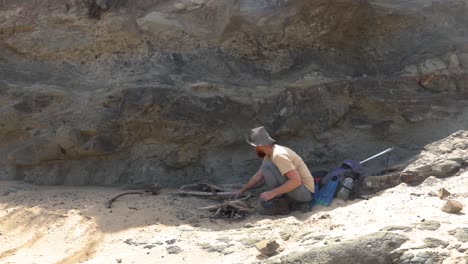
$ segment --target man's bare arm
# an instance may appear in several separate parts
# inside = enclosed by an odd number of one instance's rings
[[[239,192],[241,194],[250,189],[256,186],[263,178],[263,174],[261,173],[261,169],[259,169],[251,178],[244,186]]]

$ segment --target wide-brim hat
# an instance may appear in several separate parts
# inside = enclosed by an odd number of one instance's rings
[[[251,145],[256,147],[257,146],[262,146],[273,145],[276,141],[270,137],[268,133],[265,128],[263,126],[252,129],[246,137],[246,141]]]

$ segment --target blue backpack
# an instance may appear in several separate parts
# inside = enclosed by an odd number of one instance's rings
[[[357,194],[359,191],[359,187],[362,174],[362,167],[360,163],[352,160],[345,160],[341,166],[326,174],[325,176],[315,183],[315,188],[314,197],[311,202],[311,206],[317,205],[328,206],[332,201],[337,191],[337,189],[343,186],[344,179],[351,177],[355,182],[358,182],[358,184],[354,184],[355,188],[351,191],[353,195]]]

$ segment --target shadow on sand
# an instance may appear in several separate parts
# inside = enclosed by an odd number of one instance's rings
[[[79,215],[88,220],[96,223],[98,230],[105,233],[117,232],[133,228],[142,227],[158,224],[166,226],[178,226],[185,225],[214,231],[243,228],[247,223],[254,223],[266,219],[276,219],[292,217],[303,222],[319,212],[329,212],[340,206],[344,206],[362,201],[356,200],[344,202],[335,200],[330,207],[315,206],[312,211],[307,213],[297,212],[282,216],[263,216],[256,212],[242,219],[231,220],[220,218],[213,218],[213,213],[197,208],[222,202],[190,196],[179,196],[176,190],[163,189],[161,193],[157,195],[146,194],[142,195],[135,194],[123,196],[114,202],[112,208],[106,208],[106,202],[117,195],[126,192],[117,188],[98,187],[30,186],[28,190],[22,190],[0,197],[0,204],[4,213],[0,219],[2,225],[9,219],[21,219],[22,222],[15,224],[15,229],[18,233],[36,229],[59,218],[66,218],[72,215]],[[10,181],[0,182],[0,192],[2,193],[11,186],[26,185]],[[254,197],[247,202],[252,207],[258,207],[258,199]]]

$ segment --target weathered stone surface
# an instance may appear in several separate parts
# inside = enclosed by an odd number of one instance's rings
[[[240,239],[239,242],[246,247],[253,248],[251,247],[255,247],[255,244],[263,239],[261,238],[263,237],[256,235],[258,236],[250,236]]]
[[[24,166],[29,166],[38,165],[42,163],[59,159],[62,157],[62,153],[57,145],[48,140],[38,138],[27,143],[15,150],[11,152],[8,156],[8,160],[13,163],[17,165]]]
[[[466,157],[468,157],[468,152],[466,146],[468,142],[468,132],[464,130],[460,130],[445,138],[424,146],[423,150],[405,169],[401,174],[402,181],[409,183],[418,183],[422,182],[426,186],[434,186],[439,181],[437,178],[447,177],[455,174],[465,162]]]
[[[400,231],[408,232],[412,230],[413,228],[409,226],[387,226],[383,228],[379,231],[388,231],[386,232],[393,231],[397,231],[402,230]]]
[[[465,100],[468,96],[466,65],[466,7],[453,0],[440,2],[371,0],[367,1],[282,1],[197,1],[152,0],[120,1],[92,0],[60,1],[44,0],[39,4],[34,1],[3,1],[0,5],[0,153],[1,179],[22,179],[39,184],[137,184],[154,180],[171,187],[203,178],[219,181],[244,181],[259,167],[259,162],[244,141],[246,130],[264,124],[275,139],[297,151],[312,169],[330,169],[346,158],[364,158],[391,144],[399,146],[399,156],[393,156],[389,163],[399,163],[418,153],[422,146],[465,128],[468,114]],[[460,136],[454,144],[444,148],[444,153],[456,150],[466,164],[466,140]],[[397,183],[397,178],[389,177],[374,181],[371,192]],[[427,174],[406,174],[402,179],[406,182],[416,182]],[[386,166],[380,162],[372,162],[366,168],[370,174]],[[416,81],[432,76],[423,87]]]
[[[225,253],[229,252],[233,253],[228,248],[232,246],[234,244],[231,244],[223,242],[219,242],[216,244],[212,244],[204,242],[200,243],[197,245],[208,252],[212,252]]]
[[[453,230],[448,231],[450,232],[448,233],[456,237],[459,241],[464,242],[468,242],[468,228],[457,228]]]
[[[401,256],[394,260],[393,263],[409,263],[409,262],[413,257],[414,259],[414,254],[410,252],[401,252],[401,255]],[[396,252],[399,253],[400,253],[400,252]]]
[[[447,242],[439,239],[433,238],[427,237],[429,238],[425,238],[424,241],[425,246],[429,248],[435,248],[441,246],[444,248],[448,246],[450,244]]]
[[[420,70],[422,74],[428,74],[434,72],[441,71],[447,68],[447,66],[442,60],[437,58],[432,58],[434,59],[428,59],[423,62],[419,65]]]
[[[454,263],[467,264],[468,262],[468,256],[455,256],[457,257],[452,257],[445,260],[443,261],[446,261],[448,263]]]
[[[447,254],[439,254],[438,252],[432,251],[420,251],[422,252],[417,252],[413,253],[409,252],[405,252],[401,257],[397,259],[390,263],[404,264],[403,263],[407,264],[408,263],[420,264],[431,263],[436,264],[440,264],[444,261],[443,260],[447,258]]]
[[[55,137],[55,141],[58,146],[60,150],[65,156],[74,157],[78,157],[80,153],[80,148],[82,143],[84,143],[81,135],[79,130],[72,127],[66,126],[62,126],[57,129]]]
[[[468,243],[465,243],[461,245],[457,248],[457,251],[461,253],[466,253],[464,252],[468,253],[467,250],[468,252]]]
[[[430,177],[426,178],[422,184],[422,185],[427,186],[434,186],[438,184],[441,180],[434,176],[428,176]],[[435,195],[432,196],[437,196],[437,192],[436,194],[434,191]]]
[[[327,246],[317,248],[315,247],[309,248],[301,252],[296,252],[280,257],[281,263],[334,263],[338,264],[351,263],[374,264],[385,263],[392,263],[392,258],[389,253],[400,247],[407,239],[405,236],[394,233],[379,232],[360,237],[349,241],[344,241],[340,243],[327,245]]]
[[[449,60],[448,70],[450,74],[456,77],[461,75],[462,71],[462,70],[460,67],[460,62],[458,58],[457,54],[451,53],[452,54],[448,54],[448,62]]]
[[[309,233],[304,233],[306,234],[302,234],[299,240],[299,241],[303,243],[306,242],[309,244],[310,243],[317,243],[325,239],[327,237],[324,235],[312,235]]]
[[[269,256],[271,256],[277,253],[277,251],[275,251],[279,248],[279,244],[274,240],[264,240],[257,242],[255,245],[256,249],[263,254]]]
[[[460,212],[463,208],[463,206],[460,202],[453,200],[448,200],[442,208],[442,211],[449,213],[456,213]]]
[[[438,229],[441,225],[440,222],[432,220],[428,220],[423,222],[415,224],[415,226],[416,228],[422,230],[429,230],[434,231]]]

